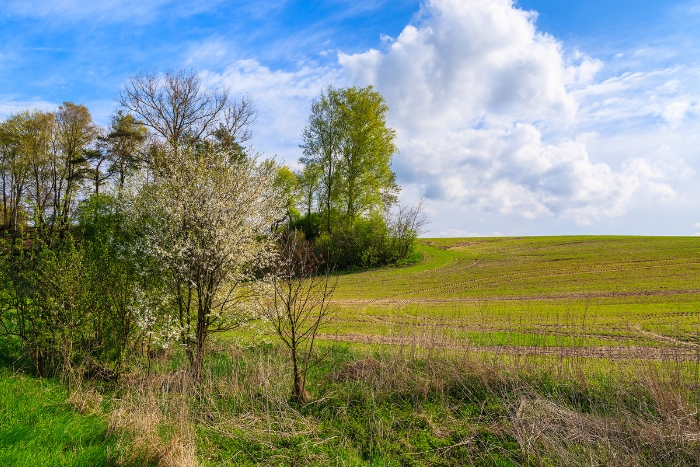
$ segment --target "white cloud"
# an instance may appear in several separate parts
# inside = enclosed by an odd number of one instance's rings
[[[0,119],[4,119],[10,115],[26,110],[36,109],[45,111],[54,110],[58,107],[58,104],[51,103],[40,99],[30,100],[18,99],[17,96],[9,95],[0,95]]]
[[[231,53],[229,45],[226,41],[217,37],[216,38],[212,38],[193,44],[187,53],[186,65],[191,66],[194,64],[199,65],[205,64],[220,63],[225,57]]]
[[[475,237],[484,236],[474,232],[470,232],[463,230],[453,228],[445,231],[440,232],[439,235],[441,237],[453,237],[451,238],[460,237]]]
[[[566,86],[588,81],[600,64],[583,56],[578,59],[583,65],[567,67],[562,56],[560,44],[550,36],[537,33],[533,22],[534,14],[514,8],[510,0],[478,0],[467,2],[456,0],[436,0],[428,3],[423,13],[426,18],[419,26],[408,25],[385,53],[374,50],[350,56],[340,53],[339,60],[354,82],[375,84],[393,106],[392,110],[404,125],[415,127],[444,127],[446,123],[470,124],[486,115],[507,115],[511,117],[537,119],[547,116],[551,118],[572,118],[576,111],[576,101],[567,93]]]
[[[394,159],[400,182],[421,185],[430,199],[451,202],[453,206],[478,206],[481,211],[529,219],[548,217],[570,219],[583,226],[625,214],[635,203],[664,204],[681,197],[673,181],[695,173],[679,156],[677,148],[664,143],[663,136],[654,140],[654,145],[608,159],[590,151],[591,143],[601,148],[612,126],[661,119],[672,130],[683,124],[694,110],[692,93],[685,93],[679,74],[693,75],[676,67],[645,71],[630,71],[596,80],[605,64],[576,50],[568,59],[560,42],[535,30],[533,14],[514,7],[512,0],[431,0],[424,6],[419,24],[409,26],[383,51],[372,49],[356,55],[339,54],[339,61],[354,84],[373,84],[384,95],[390,108],[389,123],[397,129],[401,154]],[[655,136],[669,130],[658,127]],[[626,142],[629,146],[636,135],[630,135]]]
[[[201,75],[206,82],[214,86],[225,86],[237,93],[247,93],[251,95],[260,112],[257,124],[253,129],[255,146],[269,156],[277,155],[294,167],[300,154],[299,145],[301,132],[305,124],[312,99],[317,97],[328,84],[342,82],[342,72],[334,68],[317,67],[302,64],[294,71],[273,70],[262,65],[257,60],[235,60],[221,72],[205,71]]]
[[[8,0],[3,6],[2,15],[36,18],[42,18],[50,20],[73,21],[83,20],[117,22],[129,20],[141,23],[146,23],[155,19],[158,13],[167,7],[172,14],[179,16],[191,16],[212,9],[224,0],[188,0],[184,1],[162,0],[107,0],[93,1],[71,0]]]

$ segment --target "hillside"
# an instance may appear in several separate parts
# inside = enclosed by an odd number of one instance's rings
[[[423,239],[418,246],[424,260],[410,267],[381,269],[342,275],[334,298],[340,313],[327,337],[340,340],[383,341],[375,336],[395,336],[383,342],[396,342],[396,336],[441,335],[467,344],[560,347],[591,347],[640,346],[696,348],[700,320],[700,239],[693,237],[570,236],[566,237]]]

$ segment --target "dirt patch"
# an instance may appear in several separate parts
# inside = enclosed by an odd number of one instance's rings
[[[688,342],[684,341],[668,336],[666,336],[649,331],[645,330],[639,325],[633,325],[632,328],[644,336],[653,339],[651,340],[661,341],[673,344],[680,347],[684,347],[696,349],[700,348],[697,343]]]
[[[413,346],[423,348],[440,348],[478,352],[526,356],[549,356],[565,358],[581,357],[586,358],[602,358],[616,360],[647,360],[670,361],[697,361],[700,355],[697,349],[693,350],[686,346],[680,347],[611,346],[566,347],[516,346],[512,345],[498,346],[480,346],[463,344],[421,336],[383,336],[358,334],[330,335],[321,334],[317,337],[324,340],[370,344],[395,345]]]
[[[341,381],[352,381],[365,380],[378,374],[380,366],[379,362],[375,359],[370,357],[345,364],[339,370],[332,374],[331,379],[336,382]]]
[[[450,250],[455,249],[477,245],[487,243],[486,241],[475,241],[471,242],[459,242],[452,245],[446,248],[446,249]]]
[[[652,296],[689,295],[693,295],[700,294],[700,289],[681,289],[677,290],[636,291],[622,292],[617,292],[613,291],[580,293],[575,292],[558,294],[523,296],[466,297],[444,298],[406,298],[392,297],[373,299],[348,299],[332,300],[336,304],[359,305],[382,304],[402,305],[411,303],[428,304],[436,304],[474,302],[524,301],[541,301],[608,298]]]

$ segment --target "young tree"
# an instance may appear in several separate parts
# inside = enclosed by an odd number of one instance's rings
[[[270,261],[275,239],[268,229],[285,215],[284,199],[275,188],[276,167],[272,164],[260,163],[253,156],[232,161],[227,152],[213,147],[185,147],[169,156],[173,162],[167,174],[158,175],[134,196],[132,215],[138,239],[137,253],[144,261],[144,267],[162,276],[174,304],[175,317],[180,329],[180,340],[189,358],[194,378],[201,379],[206,342],[210,334],[231,329],[250,317],[251,310],[247,308],[248,284],[258,269]]]
[[[415,240],[424,230],[429,221],[429,219],[425,212],[425,198],[422,196],[418,203],[414,204],[397,203],[388,214],[387,224],[392,234],[395,249],[399,258],[404,258],[408,257],[414,244]]]
[[[279,254],[271,273],[267,275],[262,285],[258,305],[262,313],[289,350],[293,369],[292,399],[301,403],[309,401],[309,396],[305,388],[307,374],[312,362],[315,339],[320,328],[330,318],[332,310],[330,302],[338,279],[332,279],[328,267],[319,275],[320,260],[309,243],[302,238],[298,232],[292,230],[279,241]]]

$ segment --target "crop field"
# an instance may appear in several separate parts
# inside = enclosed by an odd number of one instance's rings
[[[419,246],[423,260],[409,267],[379,269],[340,276],[334,299],[338,311],[334,323],[325,330],[324,339],[372,343],[422,342],[426,345],[463,347],[476,345],[506,353],[545,354],[562,351],[568,356],[599,356],[615,358],[697,358],[700,333],[700,237],[677,237],[568,236],[560,237],[438,239],[422,239]]]

